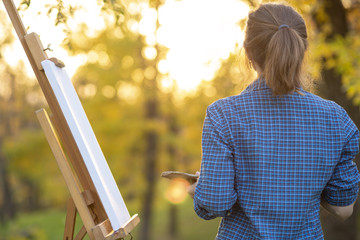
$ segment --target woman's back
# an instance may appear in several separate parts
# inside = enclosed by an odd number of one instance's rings
[[[290,239],[323,239],[319,217],[320,200],[322,192],[337,205],[348,205],[355,201],[358,191],[342,193],[344,187],[350,189],[357,185],[358,173],[351,160],[358,151],[358,131],[343,109],[333,102],[325,100],[304,91],[278,97],[273,96],[271,91],[262,80],[257,80],[240,95],[222,99],[209,106],[204,126],[203,141],[203,158],[209,156],[209,163],[204,162],[202,166],[201,180],[196,188],[198,201],[203,208],[219,210],[219,206],[227,206],[235,200],[232,210],[223,219],[218,235],[218,239]],[[213,144],[220,141],[228,150],[228,158],[218,146]],[[347,172],[344,176],[343,169],[337,168],[346,168]],[[342,176],[335,176],[338,171]]]
[[[359,150],[359,132],[343,108],[334,103],[302,90],[302,82],[304,74],[302,67],[304,56],[308,45],[306,27],[303,18],[291,7],[278,4],[263,4],[255,11],[249,14],[244,45],[248,58],[260,77],[238,96],[229,97],[218,101],[208,107],[203,127],[201,171],[194,198],[194,207],[197,214],[205,220],[223,216],[218,233],[217,239],[323,239],[319,216],[320,202],[329,209],[339,210],[341,205],[351,210],[358,193],[360,177],[356,165],[352,161]],[[345,217],[350,214],[340,214]]]
[[[356,128],[341,107],[331,101],[327,101],[304,91],[275,98],[265,83],[259,80],[250,86],[240,95],[223,99],[210,106],[208,112],[211,121],[216,122],[223,133],[226,139],[232,139],[228,143],[234,157],[234,183],[237,196],[238,210],[232,212],[237,213],[224,218],[224,228],[220,228],[219,236],[234,236],[230,229],[244,226],[242,238],[246,236],[258,237],[262,239],[321,239],[322,235],[319,217],[320,196],[325,186],[329,181],[338,162],[347,138],[351,135],[354,140],[348,144],[354,154],[357,152],[357,132]],[[350,181],[358,173],[355,167],[349,177]],[[219,178],[217,171],[214,176],[201,176],[206,179]],[[349,181],[349,189],[356,183]],[[355,200],[353,196],[349,196],[350,203]],[[216,161],[216,153],[211,158]],[[222,165],[220,156],[218,165]],[[331,195],[338,195],[334,191]],[[331,182],[336,185],[336,180]],[[233,218],[239,218],[235,222]],[[344,132],[343,126],[347,127]]]

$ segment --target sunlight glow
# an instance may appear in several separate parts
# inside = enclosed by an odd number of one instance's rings
[[[152,8],[148,8],[148,9],[143,10],[142,14],[142,18],[139,23],[139,33],[145,36],[150,35],[152,35],[156,30],[156,26],[157,14],[156,10]]]
[[[159,72],[163,74],[167,74],[169,70],[168,67],[168,61],[166,60],[160,60],[157,65],[157,68]]]
[[[184,0],[180,1],[172,0],[167,0],[165,4],[159,9],[159,17],[160,27],[157,32],[157,39],[159,43],[169,48],[169,51],[166,58],[168,71],[171,77],[175,79],[180,89],[187,90],[193,90],[203,80],[207,81],[213,78],[215,73],[219,68],[222,60],[227,59],[230,53],[235,49],[236,45],[242,46],[244,34],[239,25],[239,21],[247,16],[249,8],[245,3],[237,0]]]
[[[141,34],[144,38],[146,45],[142,51],[142,56],[149,61],[156,58],[158,53],[155,47],[157,43],[169,49],[164,59],[157,64],[157,70],[162,74],[166,75],[165,79],[159,80],[161,87],[169,89],[175,83],[180,90],[193,91],[201,81],[207,81],[212,80],[217,70],[221,67],[221,62],[229,57],[230,53],[234,51],[237,46],[242,46],[244,34],[238,23],[247,16],[249,8],[244,2],[237,0],[166,0],[164,4],[160,7],[158,12],[154,9],[149,7],[146,2],[130,2],[127,11],[131,14],[141,14],[139,21],[132,19],[126,23],[130,31]],[[66,36],[61,25],[54,27],[53,16],[48,17],[45,13],[38,14],[38,10],[44,8],[44,1],[32,1],[29,9],[21,16],[29,32],[38,32],[45,47],[50,44],[54,52],[47,52],[50,57],[56,57],[65,62],[67,71],[71,77],[78,67],[88,62],[97,63],[102,67],[107,68],[111,66],[110,60],[105,51],[91,51],[85,55],[75,56],[70,56],[65,49],[61,48],[61,44]],[[89,2],[85,0],[64,0],[64,3],[81,6],[75,13],[74,18],[69,18],[68,22],[72,32],[76,31],[82,23],[89,26],[86,34],[91,37],[96,35],[99,31],[106,27],[106,20],[112,16],[101,16],[101,2]],[[25,55],[19,41],[15,41],[14,47],[6,50],[6,56],[11,64],[17,61],[19,54],[25,59]],[[142,71],[136,70],[130,75],[134,80],[139,82],[144,78],[155,78],[154,69],[146,69]],[[128,56],[121,60],[124,66],[131,67],[133,61]],[[124,35],[119,27],[113,34],[120,38]],[[28,75],[33,76],[32,70],[26,59]],[[50,0],[46,3],[54,3],[56,0]],[[209,95],[214,94],[213,90],[209,91]],[[157,30],[157,18],[159,27]],[[19,0],[14,3],[19,4]],[[53,11],[52,15],[57,13]]]

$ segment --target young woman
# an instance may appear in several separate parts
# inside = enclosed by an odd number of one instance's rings
[[[306,27],[303,18],[291,7],[278,4],[265,4],[249,14],[244,45],[249,60],[258,74],[258,78],[240,94],[217,101],[208,107],[203,128],[202,159],[199,182],[191,187],[195,190],[194,202],[195,212],[204,219],[222,218],[216,239],[323,239],[319,216],[320,204],[333,213],[344,219],[352,214],[352,208],[358,193],[359,173],[353,160],[359,149],[359,134],[358,130],[343,108],[331,101],[325,100],[302,89],[303,72],[302,67],[305,52],[308,46]]]

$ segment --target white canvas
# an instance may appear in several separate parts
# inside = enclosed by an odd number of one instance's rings
[[[107,215],[114,230],[117,230],[125,224],[130,219],[130,215],[107,163],[90,124],[83,108],[77,94],[65,69],[57,67],[54,63],[48,60],[46,60],[41,63],[52,88],[67,122],[86,165]]]

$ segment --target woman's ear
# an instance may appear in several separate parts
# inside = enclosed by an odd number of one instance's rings
[[[243,45],[245,50],[245,54],[246,56],[250,61],[249,55],[248,48]]]
[[[250,57],[249,55],[248,48],[247,49],[244,45],[245,53],[245,59],[246,59],[248,64],[248,68],[250,69],[254,68],[253,62]]]
[[[249,51],[247,47],[244,46],[245,51],[245,55],[247,59],[249,62],[253,62],[253,60]]]

